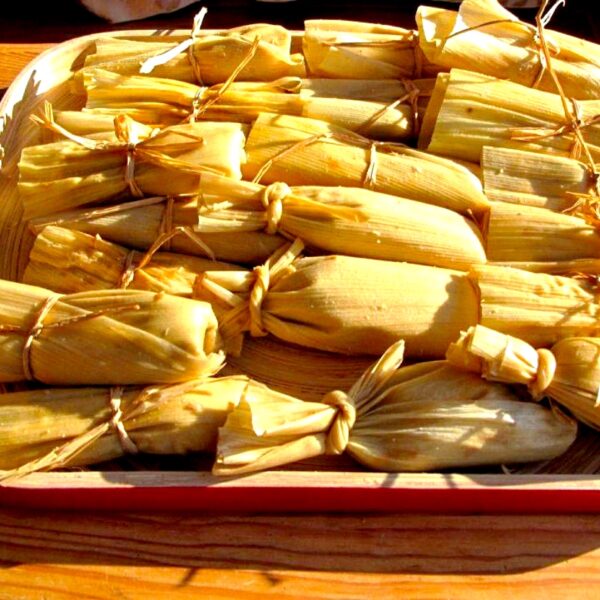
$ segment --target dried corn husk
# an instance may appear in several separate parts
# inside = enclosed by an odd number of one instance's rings
[[[184,454],[191,452],[214,452],[218,427],[224,423],[227,414],[250,389],[266,398],[271,390],[242,376],[194,380],[177,385],[140,388],[50,388],[5,394],[0,399],[0,480],[21,476],[34,471],[87,465],[114,459],[129,453]]]
[[[458,12],[425,6],[418,7],[417,16],[420,46],[430,63],[446,68],[462,68],[555,93],[555,84],[547,69],[543,67],[535,27],[521,21],[504,8],[495,0],[463,0]],[[552,65],[567,95],[579,99],[597,99],[600,95],[600,46],[577,37],[549,30],[546,35],[549,46],[555,54]]]
[[[298,237],[317,250],[370,258],[410,262],[465,270],[472,264],[485,262],[486,258],[479,230],[473,222],[452,211],[439,207],[357,188],[305,186],[290,187],[280,182],[265,186],[206,173],[202,176],[201,187],[203,202],[199,209],[199,232],[265,231],[272,233],[278,232],[289,238]]]
[[[116,136],[113,141],[97,140],[67,134],[70,140],[24,148],[19,165],[19,189],[26,219],[46,215],[127,195],[158,195],[190,193],[197,190],[201,170],[211,170],[230,177],[241,178],[240,165],[244,158],[244,126],[237,123],[191,123],[168,128],[145,139],[138,135],[139,124],[123,115],[115,120]],[[40,120],[44,126],[57,128],[48,109]]]
[[[284,341],[316,349],[345,354],[381,354],[393,340],[402,337],[406,340],[407,354],[413,357],[439,357],[444,355],[448,345],[466,326],[478,323],[478,295],[465,273],[433,267],[342,256],[333,256],[293,259],[303,248],[298,240],[283,253],[284,247],[263,266],[255,268],[253,272],[206,272],[196,280],[196,296],[214,302],[220,322],[220,330],[228,345],[238,341],[241,333],[249,330],[253,336],[273,335]]]
[[[338,391],[328,393],[320,403],[303,402],[287,397],[276,397],[265,400],[248,394],[228,416],[225,425],[220,429],[216,463],[212,471],[219,475],[236,475],[278,466],[314,456],[347,453],[369,468],[390,471],[417,471],[509,462],[525,462],[562,454],[575,439],[576,429],[575,423],[540,406],[520,401],[505,386],[485,382],[442,361],[422,363],[398,370],[402,357],[402,341],[390,348],[376,364],[364,373],[348,394]]]
[[[440,70],[432,66],[421,51],[415,31],[392,26],[341,20],[317,20],[305,20],[305,33],[303,39],[303,50],[309,74],[314,77],[369,79],[413,79],[435,74]]]
[[[496,146],[564,156],[576,155],[579,147],[571,128],[567,122],[561,98],[556,94],[528,88],[515,83],[459,69],[453,69],[449,74],[440,74],[426,112],[420,134],[419,147],[438,154],[476,162],[480,161],[481,152],[484,146]],[[600,161],[600,123],[595,117],[600,114],[600,99],[576,101],[576,105],[581,117],[581,131],[593,158]]]
[[[30,221],[30,226],[37,234],[47,225],[55,225],[96,235],[100,235],[103,239],[138,249],[147,250],[163,235],[184,229],[193,232],[198,225],[198,198],[194,197],[156,197],[99,208],[68,211],[46,218],[40,218]],[[187,235],[177,235],[166,241],[163,248],[182,254],[202,256],[213,256],[218,259],[232,262],[254,264],[262,263],[286,241],[281,236],[269,234],[263,231],[235,231],[231,233],[224,232],[212,233],[208,232],[196,233],[204,243],[199,244]]]
[[[600,386],[600,337],[574,337],[561,340],[549,349],[536,350],[524,341],[481,326],[475,326],[463,333],[457,342],[449,347],[447,358],[452,364],[480,374],[487,380],[526,385],[534,401],[546,396],[566,407],[579,419],[595,428],[600,428],[600,409],[598,405],[598,393]]]
[[[524,271],[514,268],[486,265],[477,265],[472,268],[471,277],[478,287],[481,301],[480,324],[521,339],[536,347],[549,346],[562,338],[578,336],[594,336],[600,334],[600,307],[597,302],[597,291],[593,281]]]
[[[287,76],[303,77],[305,73],[304,59],[301,54],[290,54],[291,33],[281,26],[266,24],[251,24],[216,33],[194,32],[193,37],[188,40],[185,47],[168,42],[142,41],[102,38],[96,41],[96,52],[86,57],[85,67],[76,74],[76,82],[80,82],[88,67],[98,67],[118,73],[130,75],[151,73],[155,76],[210,85],[226,81],[230,75],[247,56],[255,39],[259,39],[255,53],[250,61],[241,72],[238,79],[244,81],[268,81]]]
[[[540,207],[560,212],[572,206],[574,202],[573,194],[585,194],[590,192],[593,186],[588,168],[583,163],[569,158],[498,147],[483,147],[481,162],[483,169],[484,190],[489,200]]]
[[[486,249],[489,262],[542,262],[546,261],[551,263],[590,258],[600,259],[600,235],[596,227],[589,225],[581,218],[526,205],[521,206],[502,202],[493,202],[487,219],[486,236],[487,244]]]
[[[172,383],[199,377],[214,370],[223,360],[216,320],[210,305],[185,298],[134,290],[104,290],[63,296],[42,288],[0,280],[0,382],[14,382],[30,379],[53,385],[86,385]]]
[[[239,267],[202,258],[166,252],[159,252],[145,255],[85,233],[54,226],[47,226],[39,233],[31,250],[29,263],[23,275],[23,282],[66,294],[93,290],[123,288],[138,289],[191,297],[195,276],[208,270],[239,270]]]
[[[346,130],[315,119],[261,113],[253,125],[246,144],[247,160],[243,172],[246,179],[256,178],[266,183],[284,181],[290,185],[306,185],[364,187],[377,191],[444,207],[464,214],[485,212],[489,204],[482,191],[481,182],[466,168],[450,161],[398,145],[380,145]]]
[[[229,355],[225,366],[221,372],[223,375],[246,374],[254,380],[265,384],[271,389],[306,401],[317,402],[328,392],[334,389],[348,391],[364,371],[372,362],[372,356],[343,356],[309,349],[282,343],[271,337],[249,338],[244,341],[243,352],[238,356]]]

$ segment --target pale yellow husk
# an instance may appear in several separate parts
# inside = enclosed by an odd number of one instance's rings
[[[600,405],[598,401],[598,394],[600,387],[600,337],[574,337],[561,340],[549,350],[538,352],[521,340],[481,326],[476,326],[463,333],[458,341],[450,346],[447,357],[451,363],[482,375],[486,380],[527,385],[534,399],[546,396],[566,407],[580,420],[596,428],[600,428]]]
[[[159,293],[129,290],[103,290],[62,296],[42,288],[0,280],[0,382],[22,381],[28,378],[27,365],[34,380],[53,385],[80,385],[173,383],[203,376],[222,362],[220,337],[217,330],[217,321],[209,304]],[[57,300],[43,319],[38,318],[50,296]],[[30,342],[32,348],[27,356],[26,347]]]
[[[315,119],[261,113],[253,125],[246,144],[247,162],[243,168],[244,178],[251,179],[259,175],[262,182],[284,181],[290,185],[306,185],[368,187],[372,190],[440,206],[465,214],[485,212],[489,204],[482,191],[481,182],[468,169],[451,161],[398,145],[375,145],[369,140],[346,130]]]
[[[281,236],[268,234],[264,231],[202,232],[196,231],[198,224],[198,199],[194,196],[188,197],[174,198],[171,206],[167,197],[157,197],[123,203],[111,206],[63,212],[48,218],[33,219],[29,226],[37,233],[47,225],[55,225],[96,235],[100,235],[103,239],[141,250],[148,250],[162,234],[168,233],[169,229],[166,225],[169,221],[172,228],[185,228],[193,231],[205,244],[201,245],[186,235],[179,234],[167,241],[163,247],[177,253],[201,256],[208,256],[207,247],[214,257],[221,260],[238,263],[258,264],[263,262],[286,241]]]
[[[25,218],[39,217],[132,194],[127,179],[129,141],[137,142],[133,154],[133,168],[132,179],[143,193],[149,195],[183,194],[197,191],[201,170],[211,170],[230,177],[241,178],[240,166],[244,159],[244,126],[237,123],[192,123],[173,126],[145,139],[137,136],[134,122],[126,119],[117,122],[126,124],[125,131],[117,131],[121,139],[110,141],[96,141],[84,138],[28,147],[23,150],[19,164],[19,191],[24,207]],[[46,122],[51,125],[51,116]]]
[[[589,194],[593,185],[589,170],[583,163],[570,158],[499,147],[487,146],[482,149],[481,162],[483,172],[484,190],[489,200],[539,207],[560,212],[572,206],[575,200],[573,194]]]
[[[279,466],[318,455],[347,453],[369,468],[390,471],[417,471],[511,462],[527,462],[556,456],[564,452],[575,439],[577,425],[540,406],[522,402],[507,388],[499,384],[485,382],[442,361],[423,363],[400,369],[402,342],[390,348],[378,362],[366,372],[348,393],[331,392],[323,398],[323,403],[303,402],[288,397],[260,398],[247,395],[229,415],[225,424],[220,430],[214,473],[221,475],[235,475]]]
[[[555,93],[555,84],[548,70],[542,68],[535,27],[521,21],[504,8],[495,0],[463,0],[458,12],[426,6],[419,7],[417,14],[420,46],[430,63],[446,68],[462,68]],[[545,37],[553,53],[552,67],[559,79],[567,96],[579,99],[597,99],[600,95],[600,46],[580,38],[553,31],[547,31]]]
[[[476,162],[480,161],[482,149],[486,146],[496,146],[569,157],[575,150],[575,137],[571,131],[559,132],[559,128],[567,124],[564,108],[559,95],[530,88],[511,82],[459,69],[453,69],[449,74],[440,74],[425,116],[419,139],[419,147],[438,154]],[[593,158],[600,161],[600,122],[581,127],[581,131]],[[577,105],[584,123],[600,114],[600,99],[578,101]]]
[[[198,231],[202,234],[221,231],[230,233],[266,230],[273,233],[277,231],[289,238],[299,237],[307,244],[317,250],[369,258],[411,262],[465,270],[472,264],[486,262],[486,257],[479,229],[472,221],[452,211],[439,207],[359,188],[304,186],[290,187],[280,182],[265,186],[218,176],[206,173],[202,175],[201,190],[203,202],[199,209]]]
[[[148,262],[144,254],[104,240],[98,236],[55,226],[47,226],[37,236],[30,255],[29,263],[23,276],[23,282],[66,294],[92,290],[124,288],[162,292],[191,298],[195,276],[208,270],[232,270],[240,267],[203,258],[157,251]]]

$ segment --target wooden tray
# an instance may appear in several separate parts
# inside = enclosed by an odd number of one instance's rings
[[[0,503],[29,507],[77,509],[232,510],[276,512],[319,511],[363,511],[524,512],[600,512],[600,476],[580,474],[402,474],[358,472],[347,469],[348,464],[341,461],[337,470],[317,471],[309,463],[302,470],[266,472],[235,479],[216,478],[204,471],[99,471],[40,473],[28,476],[10,485],[0,485]],[[56,108],[80,108],[78,99],[70,93],[68,81],[74,68],[79,66],[94,40],[100,37],[125,37],[134,39],[165,38],[178,42],[188,36],[187,31],[155,32],[136,30],[80,37],[56,46],[40,55],[17,77],[0,103],[0,148],[3,159],[0,175],[0,278],[19,280],[25,266],[33,238],[24,225],[16,185],[18,175],[17,164],[22,147],[39,142],[39,130],[28,117],[48,99]],[[571,459],[562,464],[576,463],[579,457],[589,453],[571,451]],[[573,469],[583,473],[597,470],[589,467]]]

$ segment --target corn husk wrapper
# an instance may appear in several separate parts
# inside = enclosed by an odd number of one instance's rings
[[[222,375],[231,375],[244,374],[276,391],[305,401],[319,402],[325,394],[333,389],[338,389],[347,392],[372,362],[372,356],[342,356],[283,343],[271,337],[251,338],[244,339],[243,350],[239,356],[228,355],[227,363],[221,371]]]
[[[571,207],[574,203],[577,194],[586,194],[591,192],[592,184],[588,168],[582,163],[574,159],[507,148],[495,147],[483,147],[481,162],[483,170],[484,189],[487,197],[491,200],[538,207],[561,212]]]
[[[302,54],[290,54],[291,33],[281,26],[266,24],[251,24],[216,33],[199,33],[187,42],[187,46],[178,51],[172,42],[139,41],[105,38],[96,41],[96,52],[86,57],[85,67],[76,74],[75,82],[80,82],[88,67],[98,67],[117,73],[132,75],[140,73],[160,77],[210,85],[224,82],[248,54],[255,38],[259,38],[258,48],[252,59],[241,72],[238,79],[244,81],[270,81],[286,76],[304,77],[306,71]],[[172,50],[172,55],[164,55]]]
[[[311,348],[344,354],[381,354],[394,339],[405,338],[408,357],[439,357],[444,355],[448,345],[464,327],[478,322],[478,300],[476,291],[465,274],[457,271],[426,266],[343,256],[331,256],[293,259],[303,249],[298,240],[283,252],[284,247],[264,265],[251,272],[206,272],[196,280],[195,296],[211,301],[219,317],[221,332],[228,346],[246,330],[256,337],[269,333],[284,341]]]
[[[472,266],[471,277],[478,287],[481,303],[479,324],[494,329],[521,339],[536,347],[550,346],[559,340],[567,337],[584,336],[595,336],[600,334],[600,308],[598,304],[596,287],[592,280],[574,278],[531,272],[509,267],[493,266],[488,264]]]
[[[600,428],[600,408],[598,402],[598,393],[600,386],[600,337],[576,337],[563,339],[548,349],[536,350],[524,341],[482,326],[475,326],[463,333],[458,340],[449,347],[447,358],[452,364],[479,374],[487,380],[526,385],[534,401],[546,396],[564,406],[579,419],[596,429]]]
[[[216,461],[213,472],[219,475],[236,475],[279,466],[315,456],[345,452],[369,468],[388,471],[418,471],[509,462],[525,462],[562,454],[575,439],[576,424],[540,406],[519,401],[505,386],[485,382],[442,361],[423,363],[400,369],[403,344],[399,342],[391,347],[375,365],[368,370],[347,394],[339,391],[331,392],[323,398],[322,403],[302,402],[287,397],[271,398],[268,402],[248,394],[229,415],[225,424],[220,430]]]
[[[280,182],[265,186],[209,174],[202,176],[201,189],[203,203],[199,210],[198,232],[221,231],[225,232],[263,230],[273,233],[277,231],[291,239],[298,237],[317,250],[368,258],[410,262],[466,270],[472,264],[485,262],[486,258],[480,232],[473,222],[452,211],[439,207],[359,188],[304,186],[290,187]]]
[[[172,454],[186,454],[190,452],[214,452],[218,429],[224,422],[227,414],[250,388],[266,398],[271,392],[268,388],[241,376],[198,379],[175,385],[138,388],[117,388],[99,387],[39,389],[5,394],[0,399],[0,480],[17,477],[35,471],[94,464],[117,458],[129,453]],[[119,432],[117,424],[124,429]]]
[[[522,261],[541,262],[547,261],[551,263],[581,259],[600,258],[600,235],[596,227],[588,224],[581,218],[551,211],[544,208],[498,202],[494,202],[490,209],[486,226],[487,256],[489,261],[518,262]]]
[[[235,231],[231,233],[220,231],[216,233],[193,231],[198,225],[198,198],[194,197],[172,198],[172,205],[169,198],[157,197],[127,202],[112,206],[63,212],[48,218],[33,219],[30,223],[31,228],[38,234],[46,225],[54,225],[95,235],[100,235],[103,239],[140,250],[149,250],[161,235],[177,229],[191,230],[204,244],[199,244],[187,235],[176,235],[165,242],[164,248],[177,253],[198,256],[213,256],[218,259],[238,263],[258,264],[263,262],[286,242],[282,237],[261,231]],[[166,222],[170,222],[170,227],[165,227]]]
[[[404,100],[396,106],[390,103],[356,99],[351,97],[321,97],[310,94],[267,91],[247,91],[233,83],[225,90],[199,87],[185,82],[140,76],[124,76],[100,70],[85,74],[87,96],[86,109],[95,114],[110,111],[114,113],[123,112],[135,119],[152,124],[169,125],[187,118],[220,121],[252,122],[260,112],[268,111],[273,113],[294,115],[317,118],[378,139],[403,139],[415,135],[415,117],[408,93],[396,100]]]
[[[192,123],[175,126],[147,136],[148,129],[123,116],[115,120],[117,136],[114,141],[96,140],[75,136],[65,141],[24,148],[19,165],[19,191],[23,204],[26,219],[37,217],[129,195],[172,195],[189,193],[197,191],[201,170],[213,170],[225,176],[241,178],[240,165],[244,159],[244,126],[237,123]],[[47,114],[42,121],[45,126],[54,127],[52,116]],[[128,150],[130,143],[135,144],[135,150]],[[127,159],[131,151],[133,159]]]
[[[49,225],[39,233],[31,250],[29,263],[23,275],[23,283],[42,287],[65,294],[104,289],[125,288],[160,292],[187,297],[192,297],[194,281],[197,275],[208,270],[240,270],[237,266],[198,257],[162,252],[157,252],[149,256],[85,233]]]
[[[553,93],[557,90],[548,69],[543,68],[538,47],[535,27],[521,21],[504,8],[495,0],[463,0],[458,12],[425,6],[418,7],[417,16],[420,46],[430,63],[446,68],[463,68]],[[554,31],[547,31],[546,38],[554,55],[552,65],[567,95],[579,99],[597,99],[600,95],[600,45],[579,38]]]
[[[53,385],[86,385],[172,383],[200,377],[220,365],[223,359],[216,318],[209,304],[189,299],[144,291],[124,290],[104,290],[63,296],[42,288],[0,280],[0,382],[16,382],[30,379]]]
[[[543,273],[555,275],[560,275],[582,279],[587,279],[591,282],[595,281],[600,273],[600,259],[596,258],[589,258],[587,259],[580,259],[553,261],[497,261],[491,264],[494,266],[509,267],[529,271],[536,273]]]
[[[489,204],[482,191],[481,182],[466,168],[450,161],[398,145],[378,145],[353,133],[318,120],[261,113],[252,127],[246,145],[247,161],[243,169],[245,179],[259,178],[264,184],[282,180],[291,185],[304,185],[366,187],[376,191],[440,206],[465,214],[485,212]]]
[[[559,95],[528,88],[515,83],[459,69],[454,69],[448,74],[440,74],[424,118],[419,139],[419,147],[438,154],[470,161],[478,162],[484,146],[495,146],[569,157],[577,152],[578,146],[574,134],[567,124],[564,109]],[[600,99],[577,101],[577,107],[581,114],[581,131],[593,158],[600,161],[600,123],[593,119],[600,113]]]
[[[414,31],[392,26],[342,20],[317,20],[305,20],[305,31],[303,39],[303,49],[309,75],[313,77],[369,79],[414,79],[435,74],[440,70],[431,65],[422,52]]]

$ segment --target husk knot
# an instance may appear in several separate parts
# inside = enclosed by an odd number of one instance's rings
[[[332,455],[339,455],[344,452],[348,444],[351,431],[356,421],[356,409],[350,397],[342,391],[338,390],[326,393],[321,402],[338,410],[327,435],[326,446],[326,453]]]
[[[275,182],[265,187],[261,199],[263,205],[266,210],[266,226],[265,230],[267,234],[273,235],[277,233],[279,224],[283,215],[283,202],[285,198],[291,194],[291,189],[285,182]]]

